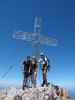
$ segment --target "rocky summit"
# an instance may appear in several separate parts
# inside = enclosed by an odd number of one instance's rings
[[[48,87],[44,87],[30,88],[26,88],[25,90],[19,89],[14,88],[16,87],[12,87],[8,89],[7,88],[6,94],[4,91],[4,93],[0,95],[0,100],[71,100],[71,98],[70,98],[68,93],[67,90],[63,89],[64,88],[59,88],[59,90],[57,86],[50,86]]]

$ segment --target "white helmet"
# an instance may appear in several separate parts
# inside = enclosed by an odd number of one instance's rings
[[[33,59],[37,57],[33,56],[32,56]]]
[[[45,54],[43,53],[42,51],[40,54],[41,56]]]

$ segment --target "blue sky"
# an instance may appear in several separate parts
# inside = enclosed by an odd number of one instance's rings
[[[0,0],[0,75],[1,77],[3,75],[11,65],[14,66],[14,67],[4,79],[3,79],[0,77],[0,81],[5,83],[5,81],[12,83],[20,84],[22,80],[21,65],[21,63],[22,59],[28,55],[31,55],[30,49],[32,52],[32,48],[30,44],[23,41],[17,40],[13,40],[12,37],[12,33],[16,30],[20,30],[30,32],[34,31],[33,30],[33,21],[35,16],[41,16],[43,20],[42,33],[43,34],[54,37],[59,41],[59,43],[57,47],[53,47],[43,46],[41,47],[45,50],[44,51],[52,61],[52,68],[50,72],[48,72],[48,80],[54,83],[68,86],[69,85],[75,85],[75,80],[74,76],[75,72],[75,0]],[[38,76],[39,81],[41,80],[40,76],[41,74],[41,72]]]

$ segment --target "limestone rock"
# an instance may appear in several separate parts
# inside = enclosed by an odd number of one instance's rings
[[[7,94],[6,98],[2,99],[0,99],[1,100],[71,100],[69,97],[68,93],[64,88],[60,88],[59,86],[59,90],[57,87],[53,86],[48,86],[50,87],[43,87],[31,88],[27,88],[23,91],[22,89],[17,89],[14,87],[10,88],[7,92]]]

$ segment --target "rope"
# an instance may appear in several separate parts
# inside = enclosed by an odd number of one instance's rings
[[[8,70],[1,76],[2,79],[6,77],[8,73],[12,70],[13,66],[9,66]]]

